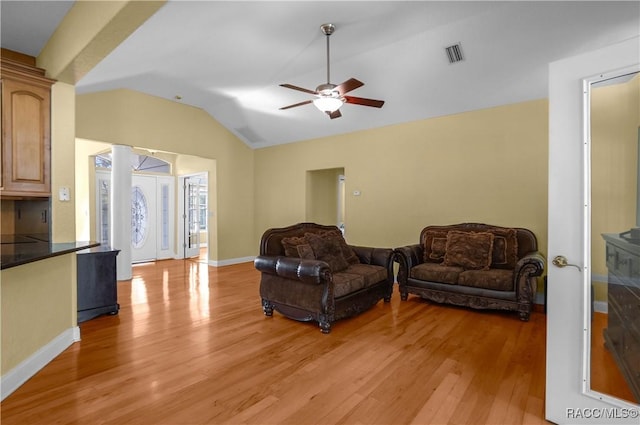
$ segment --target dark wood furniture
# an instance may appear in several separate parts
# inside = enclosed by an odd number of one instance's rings
[[[104,314],[117,314],[119,310],[117,297],[116,257],[119,251],[106,246],[99,246],[77,252],[77,285],[78,323],[83,322]]]
[[[640,403],[640,240],[631,240],[616,234],[603,234],[606,244],[606,262],[608,270],[608,321],[607,328],[603,331],[606,347],[609,349],[636,399]]]

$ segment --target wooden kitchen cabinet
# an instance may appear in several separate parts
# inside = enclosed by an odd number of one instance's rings
[[[51,145],[51,86],[55,81],[45,77],[45,70],[2,56],[0,71],[1,78],[2,128],[1,151],[0,194],[4,197],[47,197],[51,196],[50,171]]]

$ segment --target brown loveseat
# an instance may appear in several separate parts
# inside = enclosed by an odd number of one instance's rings
[[[356,315],[375,305],[381,299],[390,302],[394,282],[393,267],[393,250],[388,248],[373,248],[348,245],[337,227],[308,223],[300,223],[288,227],[269,229],[261,237],[260,254],[255,260],[254,265],[261,273],[260,292],[264,314],[271,317],[274,309],[287,317],[301,321],[317,321],[323,333],[330,333],[332,323],[336,320]]]
[[[396,259],[399,263],[398,280],[401,299],[407,300],[409,292],[433,301],[481,309],[497,309],[517,311],[522,321],[528,321],[531,313],[537,286],[537,277],[543,274],[545,259],[538,250],[536,237],[531,231],[521,228],[508,228],[476,223],[465,223],[445,226],[428,226],[421,231],[419,244],[402,247],[395,250]]]

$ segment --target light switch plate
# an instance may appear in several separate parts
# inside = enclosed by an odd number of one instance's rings
[[[59,190],[59,200],[62,201],[70,201],[70,191],[68,187],[60,187]]]

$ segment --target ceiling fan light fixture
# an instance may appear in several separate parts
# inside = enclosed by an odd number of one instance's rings
[[[340,97],[321,96],[313,100],[314,105],[321,111],[330,113],[334,112],[340,108],[344,104],[344,99]]]

